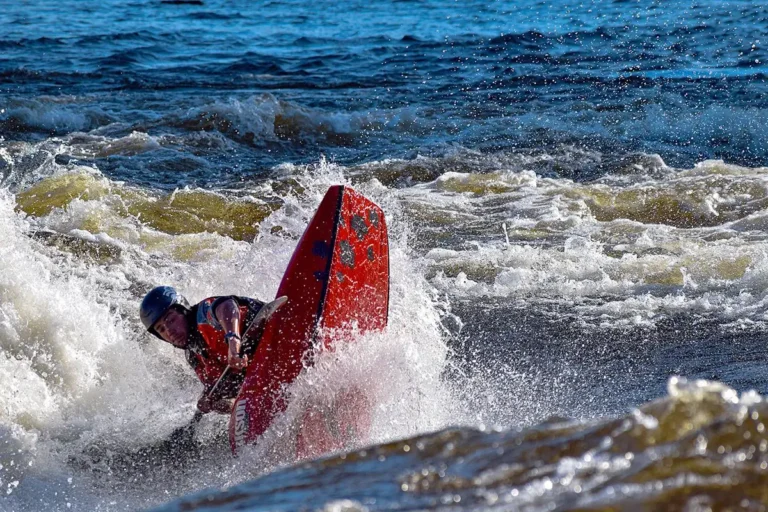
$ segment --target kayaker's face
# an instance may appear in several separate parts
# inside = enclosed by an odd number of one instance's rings
[[[154,326],[155,331],[166,341],[178,348],[186,348],[188,337],[188,325],[185,316],[176,309],[171,308],[158,320]]]

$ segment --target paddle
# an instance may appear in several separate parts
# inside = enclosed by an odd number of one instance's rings
[[[239,355],[250,354],[253,352],[264,333],[265,327],[267,322],[276,311],[288,301],[287,297],[283,296],[263,305],[251,323],[242,335],[242,341]],[[190,442],[196,426],[204,415],[201,411],[197,410],[188,424],[174,430],[170,437],[170,443],[186,443]],[[213,396],[220,384],[228,374],[231,368],[228,365],[219,378],[205,396],[209,398]]]

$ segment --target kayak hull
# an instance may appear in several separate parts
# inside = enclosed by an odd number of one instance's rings
[[[349,187],[334,186],[329,189],[299,242],[282,279],[277,296],[287,296],[289,301],[270,318],[247,371],[243,385],[234,405],[229,428],[231,449],[235,455],[242,446],[253,443],[265,432],[275,417],[286,408],[285,387],[295,380],[318,352],[333,349],[335,344],[353,342],[354,334],[384,329],[387,325],[389,293],[389,257],[387,228],[383,212],[378,206]],[[307,404],[296,425],[296,454],[300,459],[342,449],[365,437],[370,427],[370,403],[362,389],[352,386],[339,390],[330,407]]]

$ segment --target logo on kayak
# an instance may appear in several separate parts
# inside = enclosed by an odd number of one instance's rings
[[[245,399],[237,402],[235,412],[235,422],[234,439],[235,449],[245,444],[246,435],[249,429],[249,421]]]

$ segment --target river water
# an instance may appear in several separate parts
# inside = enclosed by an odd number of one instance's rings
[[[0,5],[0,350],[0,510],[393,510],[721,509],[732,505],[760,511],[768,501],[766,337],[768,326],[768,127],[767,74],[768,7],[750,1],[570,1],[541,2],[402,0],[331,2],[208,0],[198,2],[41,0]],[[170,433],[190,420],[201,389],[181,353],[143,333],[136,310],[143,294],[155,284],[173,284],[193,302],[218,293],[272,299],[296,242],[329,185],[350,185],[383,206],[390,230],[391,282],[389,328],[317,364],[288,390],[292,397],[329,396],[352,381],[375,399],[373,430],[356,451],[296,465],[286,436],[298,413],[290,406],[256,446],[235,460],[229,453],[224,418],[205,417],[184,447],[167,443]]]

